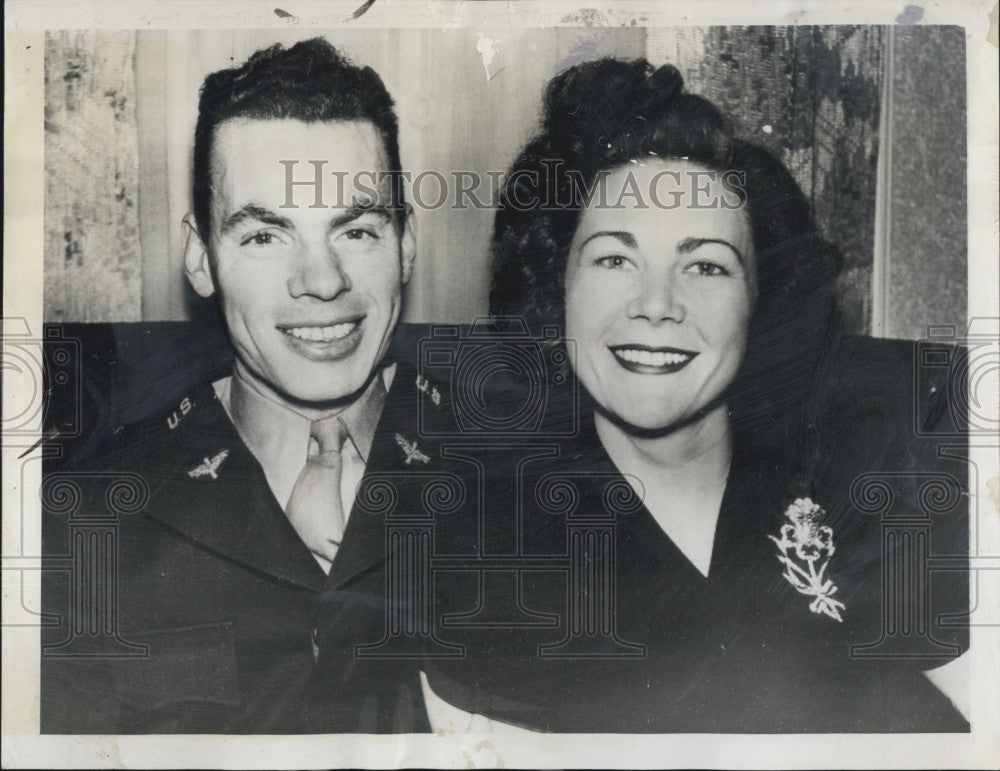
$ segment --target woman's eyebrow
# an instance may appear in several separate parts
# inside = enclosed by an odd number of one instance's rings
[[[631,232],[624,231],[597,231],[589,236],[581,243],[579,248],[581,249],[592,240],[601,237],[611,237],[617,239],[627,248],[634,249],[638,247],[637,241]]]
[[[689,237],[682,240],[677,247],[678,252],[682,254],[688,254],[694,251],[700,247],[707,244],[718,244],[723,245],[731,249],[735,254],[741,265],[745,265],[743,256],[737,247],[730,242],[723,239],[709,238],[699,238]]]

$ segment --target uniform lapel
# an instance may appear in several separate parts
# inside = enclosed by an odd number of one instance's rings
[[[418,439],[417,401],[421,393],[416,386],[416,371],[409,363],[399,362],[373,440],[364,476],[359,486],[360,491],[377,476],[419,472],[434,468],[438,460],[434,447]],[[371,511],[356,500],[349,517],[343,541],[332,566],[325,589],[328,593],[340,590],[363,577],[383,568],[386,561],[386,513]],[[406,481],[402,475],[397,482],[391,481],[397,493]],[[422,455],[422,459],[413,459],[414,449]],[[410,450],[406,449],[400,437],[410,444]],[[401,499],[396,506],[407,504]],[[407,456],[411,458],[410,464],[406,463]]]
[[[210,386],[206,385],[191,398],[194,408],[151,453],[160,456],[156,465],[166,470],[146,509],[147,515],[196,543],[234,561],[279,580],[290,582],[317,592],[322,590],[325,575],[296,533],[270,490],[261,467],[240,438]]]

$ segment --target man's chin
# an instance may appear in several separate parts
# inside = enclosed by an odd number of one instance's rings
[[[292,384],[282,395],[290,404],[297,407],[323,410],[351,403],[355,399],[360,395],[369,381],[364,380],[357,383],[352,381],[339,383],[335,385],[329,382],[325,383]]]

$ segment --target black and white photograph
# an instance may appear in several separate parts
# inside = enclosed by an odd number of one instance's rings
[[[285,3],[8,3],[6,20],[3,368],[3,762],[5,767],[250,768],[432,767],[991,768],[1000,763],[1000,307],[996,5],[648,3],[330,1]]]

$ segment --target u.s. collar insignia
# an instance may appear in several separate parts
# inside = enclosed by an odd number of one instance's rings
[[[184,397],[181,401],[177,408],[173,410],[171,414],[167,419],[167,423],[170,430],[175,429],[179,424],[182,418],[190,413],[194,406],[189,397]]]
[[[190,478],[198,478],[206,476],[210,476],[213,480],[218,478],[217,472],[228,456],[229,451],[225,449],[210,458],[206,457],[201,464],[187,472]]]
[[[430,384],[429,380],[422,375],[418,374],[416,378],[416,382],[415,384],[418,390],[430,397],[435,406],[440,406],[441,399],[441,395],[438,389]]]
[[[425,464],[429,462],[430,458],[418,449],[416,442],[410,442],[405,437],[396,432],[395,437],[396,442],[402,449],[406,455],[405,463],[410,464],[413,460],[417,460]]]

